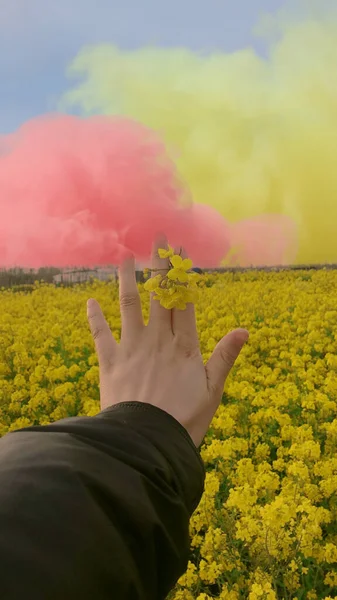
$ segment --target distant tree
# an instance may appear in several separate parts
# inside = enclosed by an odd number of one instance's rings
[[[8,287],[29,285],[33,285],[36,280],[40,281],[44,281],[47,283],[53,283],[53,276],[61,272],[61,270],[54,267],[45,267],[41,268],[37,271],[33,269],[24,269],[20,267],[12,267],[14,268],[0,270],[0,287]]]

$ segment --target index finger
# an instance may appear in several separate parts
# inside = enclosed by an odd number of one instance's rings
[[[113,337],[108,324],[97,301],[91,298],[87,303],[87,315],[91,332],[94,340],[100,368],[106,369],[110,367],[113,361],[117,347],[117,343]]]

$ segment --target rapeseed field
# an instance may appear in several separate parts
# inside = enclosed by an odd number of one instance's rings
[[[172,595],[173,600],[244,599],[337,599],[337,271],[317,271],[247,272],[206,275],[197,306],[197,321],[202,353],[206,361],[220,337],[237,326],[249,329],[250,337],[227,382],[222,402],[200,451],[207,470],[205,493],[191,521],[192,550],[188,568]],[[37,284],[30,290],[0,289],[0,435],[29,425],[44,424],[69,416],[96,414],[99,410],[98,365],[86,318],[86,299],[93,297],[99,300],[115,338],[121,337],[117,284],[96,282],[67,288]],[[149,311],[148,292],[140,285],[145,320]]]

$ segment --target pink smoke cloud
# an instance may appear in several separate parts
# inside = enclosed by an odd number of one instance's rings
[[[239,242],[243,261],[255,264],[257,259],[266,262],[269,250],[268,224],[264,218],[253,223],[243,222],[234,226],[229,225],[218,212],[206,205],[193,204],[186,189],[179,180],[174,163],[169,159],[164,143],[157,134],[139,123],[123,118],[94,117],[86,119],[69,116],[57,115],[29,121],[15,133],[0,137],[0,266],[9,267],[17,265],[36,268],[47,265],[60,266],[119,264],[128,251],[132,251],[139,262],[148,259],[153,241],[158,233],[165,233],[172,245],[183,245],[195,263],[202,267],[218,266],[233,244]],[[275,217],[272,222],[272,237],[279,239],[272,256],[279,265],[294,233],[289,224],[284,228],[284,219]]]
[[[147,128],[131,120],[100,117],[85,119],[69,116],[55,116],[31,120],[14,134],[0,137],[0,201],[1,213],[0,236],[0,265],[5,266],[21,265],[35,267],[50,264],[59,266],[72,265],[94,265],[112,263],[119,264],[127,250],[131,250],[139,260],[148,258],[154,237],[160,232],[165,232],[172,244],[183,244],[203,259],[217,265],[228,248],[225,228],[217,227],[216,236],[212,235],[211,224],[199,216],[195,205],[186,200],[186,191],[178,179],[174,163],[168,158],[165,147],[159,136]]]
[[[239,265],[243,267],[256,266],[276,266],[290,264],[294,263],[298,250],[298,233],[296,224],[288,217],[283,215],[276,215],[267,214],[257,217],[244,220],[232,225],[229,229],[228,239],[231,247],[234,251],[232,260],[229,260],[229,264]]]

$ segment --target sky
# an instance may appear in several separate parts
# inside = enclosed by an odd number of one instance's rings
[[[230,52],[243,48],[252,47],[262,56],[266,51],[265,41],[254,34],[254,28],[264,12],[275,13],[284,6],[286,0],[171,0],[167,3],[157,0],[74,0],[0,0],[0,134],[14,131],[25,121],[40,114],[52,112],[58,109],[60,99],[69,86],[66,73],[67,67],[83,46],[101,43],[111,43],[123,49],[135,49],[150,45],[157,45],[165,47],[183,46],[199,52],[221,51]]]

